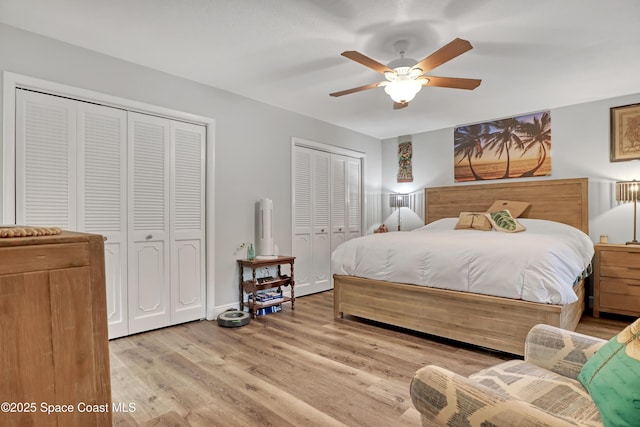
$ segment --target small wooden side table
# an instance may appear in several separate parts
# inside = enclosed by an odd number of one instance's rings
[[[255,259],[251,260],[245,259],[241,259],[237,260],[240,268],[239,281],[240,305],[240,311],[247,307],[255,319],[257,309],[284,303],[290,302],[293,311],[295,308],[295,293],[294,288],[295,284],[294,275],[294,263],[295,257],[289,256],[278,256],[278,257],[267,259]],[[282,286],[291,286],[291,297],[284,297],[283,301],[272,303],[255,304],[255,296],[257,291],[266,289],[277,288],[280,293]],[[256,271],[258,268],[277,266],[277,273],[276,277],[262,278],[256,278]],[[281,271],[281,265],[290,264],[290,276],[283,275]],[[251,268],[253,277],[249,280],[244,280],[244,268]],[[244,295],[245,293],[254,295],[254,299],[245,301]]]

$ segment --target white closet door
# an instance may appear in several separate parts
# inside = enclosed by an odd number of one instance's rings
[[[362,233],[362,204],[361,159],[349,158],[347,166],[347,176],[348,180],[347,189],[347,200],[348,206],[347,210],[348,230],[349,235],[348,235],[347,239],[351,239],[360,236]]]
[[[128,258],[128,280],[129,332],[134,333],[170,325],[169,248],[169,180],[170,124],[168,120],[152,116],[128,112],[128,235],[129,239]]]
[[[126,189],[126,156],[127,128],[126,111],[114,108],[81,102],[78,102],[78,142],[77,146],[78,162],[78,230],[86,232],[104,235],[107,310],[110,339],[128,335],[127,296],[127,270]]]
[[[18,224],[52,226],[99,234],[105,236],[105,264],[109,337],[113,338],[205,317],[205,161],[205,127],[194,125],[41,93],[18,89],[16,95],[16,218]]]
[[[346,241],[347,231],[347,157],[336,155],[332,155],[331,158],[331,252],[333,252],[337,246]]]
[[[293,204],[294,208],[294,226],[292,248],[293,255],[296,256],[295,265],[295,269],[296,291],[297,295],[301,295],[299,291],[310,284],[312,279],[312,246],[311,242],[312,230],[312,195],[311,166],[314,151],[303,147],[295,147],[294,152],[294,175],[295,187]]]
[[[205,318],[205,265],[204,238],[205,232],[204,213],[205,135],[205,127],[179,122],[171,122],[171,144],[172,160],[170,201],[171,199],[171,227],[171,323],[175,324]]]
[[[361,163],[360,159],[294,145],[293,169],[294,169],[293,183],[294,196],[292,201],[294,221],[293,234],[293,254],[296,258],[296,295],[303,295],[332,289],[331,254],[340,243],[361,234]]]
[[[16,224],[39,226],[55,226],[70,230],[76,230],[76,101],[24,90],[16,90]]]
[[[327,290],[331,288],[331,272],[330,255],[331,251],[330,238],[330,154],[328,153],[317,151],[314,155],[311,172],[312,172],[312,186],[313,190],[312,197],[313,226],[312,229],[312,281],[309,287],[302,291],[301,295]]]
[[[301,296],[330,289],[331,285],[330,274],[330,215],[330,153],[310,149],[303,147],[295,147],[294,163],[295,195],[293,254],[296,258],[296,295]]]

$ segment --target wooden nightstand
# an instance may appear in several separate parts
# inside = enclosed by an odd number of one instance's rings
[[[599,312],[604,312],[635,316],[640,316],[640,246],[612,244],[595,244],[594,273],[594,302],[593,313],[594,317],[599,317]]]

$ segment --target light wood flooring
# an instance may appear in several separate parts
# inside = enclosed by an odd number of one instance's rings
[[[296,299],[295,312],[286,304],[282,311],[252,320],[249,325],[238,328],[223,328],[211,321],[194,322],[114,340],[110,344],[113,401],[136,411],[113,413],[115,426],[420,426],[419,414],[412,406],[409,394],[409,383],[414,372],[426,364],[436,364],[465,375],[512,357],[512,356],[350,318],[334,320],[331,291]],[[595,319],[585,315],[578,328],[579,332],[606,338],[613,336],[633,319]]]

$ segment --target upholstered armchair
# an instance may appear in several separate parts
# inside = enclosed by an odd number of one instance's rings
[[[529,333],[526,339],[524,360],[511,360],[485,369],[472,375],[467,378],[437,366],[426,366],[415,373],[410,388],[413,404],[421,414],[423,426],[555,426],[603,426],[599,411],[589,394],[577,379],[583,366],[607,341],[545,325],[536,325]]]

